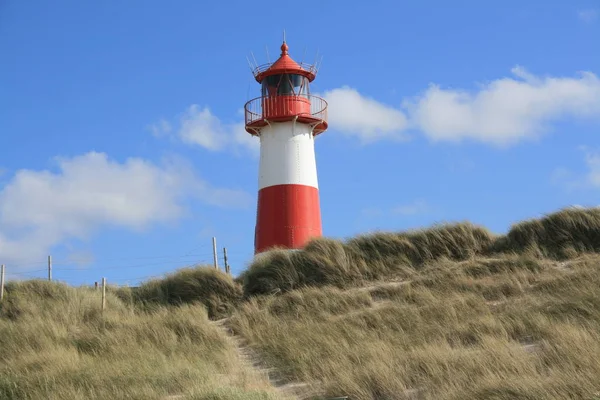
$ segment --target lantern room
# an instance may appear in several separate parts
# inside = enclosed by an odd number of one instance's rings
[[[309,92],[309,82],[308,78],[296,73],[291,73],[280,74],[265,76],[262,81],[262,97],[270,97],[290,95],[302,96],[308,98]]]
[[[266,64],[253,69],[254,78],[261,84],[261,96],[247,102],[245,106],[245,114],[246,130],[251,134],[259,136],[261,128],[272,122],[297,121],[313,125],[313,134],[317,135],[327,129],[327,104],[325,100],[310,93],[310,84],[316,77],[316,66],[295,62],[288,54],[289,47],[284,40],[281,49],[281,54],[278,60],[271,64]]]

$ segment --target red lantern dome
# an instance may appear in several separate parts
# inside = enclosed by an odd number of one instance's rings
[[[281,46],[281,56],[274,62],[256,67],[253,72],[255,78],[261,85],[261,96],[247,102],[245,106],[245,116],[246,130],[253,135],[258,135],[260,129],[270,122],[278,122],[296,120],[303,123],[314,124],[313,132],[315,136],[321,133],[327,129],[327,104],[325,100],[317,96],[311,95],[309,85],[316,77],[316,69],[314,65],[298,63],[291,58],[288,53],[289,48],[285,40]]]

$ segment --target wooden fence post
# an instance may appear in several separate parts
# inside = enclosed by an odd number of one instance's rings
[[[51,281],[52,281],[52,259],[51,255],[48,255],[48,280]]]
[[[3,263],[0,267],[0,301],[2,301],[4,296],[4,292],[5,272],[5,266]]]
[[[225,272],[228,274],[230,274],[230,267],[228,263],[227,250],[225,247],[223,248],[224,258]]]
[[[102,279],[102,311],[104,311],[106,307],[106,279],[104,276]]]
[[[218,259],[217,252],[216,237],[213,237],[212,239],[213,245],[213,249],[214,267],[216,269],[218,269]]]

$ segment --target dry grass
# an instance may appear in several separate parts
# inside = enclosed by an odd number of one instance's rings
[[[502,259],[474,259],[461,262],[442,259],[423,267],[407,284],[376,287],[368,291],[354,289],[345,291],[335,288],[306,288],[281,295],[254,299],[243,305],[232,318],[233,327],[292,380],[311,382],[329,396],[349,395],[352,400],[417,398],[442,400],[447,399],[591,399],[600,389],[600,286],[600,256],[588,256],[572,262],[567,269],[559,269],[556,262],[524,256],[506,256]]]
[[[600,208],[585,209],[565,209],[540,218],[515,224],[506,235],[494,235],[486,229],[466,222],[440,225],[426,229],[404,232],[382,232],[356,237],[345,242],[324,238],[315,239],[300,251],[273,250],[256,258],[247,271],[238,279],[243,285],[246,296],[284,292],[308,286],[314,287],[332,285],[341,288],[363,285],[370,281],[391,278],[411,278],[425,265],[440,259],[460,261],[481,257],[502,257],[514,255],[526,255],[534,258],[569,259],[593,252],[600,252]]]
[[[366,282],[392,276],[410,276],[427,262],[446,257],[452,259],[461,260],[481,254],[493,245],[495,237],[485,229],[468,223],[435,226],[429,229],[402,233],[380,233],[353,238],[346,243],[330,239],[322,238],[313,240],[301,251],[291,252],[283,250],[273,250],[257,258],[243,276],[242,280],[246,295],[267,294],[279,291],[289,291],[305,286],[315,286],[332,285],[339,287],[357,286]]]
[[[512,227],[506,236],[496,244],[497,250],[502,251],[532,252],[547,257],[561,259],[569,259],[588,252],[600,252],[600,207],[584,209],[574,208],[566,209],[550,214],[540,219],[534,219],[516,224]]]
[[[208,319],[233,314],[227,323],[288,381],[307,382],[326,396],[349,395],[351,400],[433,399],[437,400],[490,399],[501,400],[600,399],[600,231],[600,209],[566,210],[514,225],[506,236],[498,236],[469,223],[449,224],[417,231],[366,235],[343,242],[330,239],[316,239],[299,252],[276,250],[262,255],[236,281],[210,268],[185,269],[134,290],[120,288],[109,291],[108,311],[101,315],[98,291],[36,281],[10,284],[0,310],[0,399],[163,399],[175,394],[198,400],[278,398],[270,386],[241,364],[231,343]]]
[[[29,281],[8,284],[5,300],[0,306],[0,399],[166,399],[168,395],[184,395],[181,399],[213,400],[220,399],[275,399],[267,383],[241,367],[234,349],[219,331],[209,323],[205,309],[202,305],[183,305],[179,307],[156,307],[150,312],[134,311],[113,294],[108,292],[108,305],[105,315],[101,313],[99,291],[43,281]]]
[[[119,287],[114,292],[124,301],[135,304],[139,308],[151,308],[157,306],[192,304],[201,304],[205,306],[210,319],[217,319],[228,315],[242,299],[242,287],[232,279],[232,277],[212,267],[206,266],[199,266],[179,269],[162,279],[151,280],[134,289]]]

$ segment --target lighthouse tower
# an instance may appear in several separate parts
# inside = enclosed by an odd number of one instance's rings
[[[261,84],[261,96],[247,102],[245,106],[245,126],[247,132],[260,138],[259,188],[255,235],[255,254],[276,247],[295,249],[302,247],[312,238],[322,235],[321,218],[314,144],[314,138],[327,129],[327,104],[324,99],[310,94],[309,85],[316,77],[316,66],[295,62],[288,54],[288,46],[284,40],[281,49],[281,55],[275,62],[256,67],[253,71],[256,81]]]

